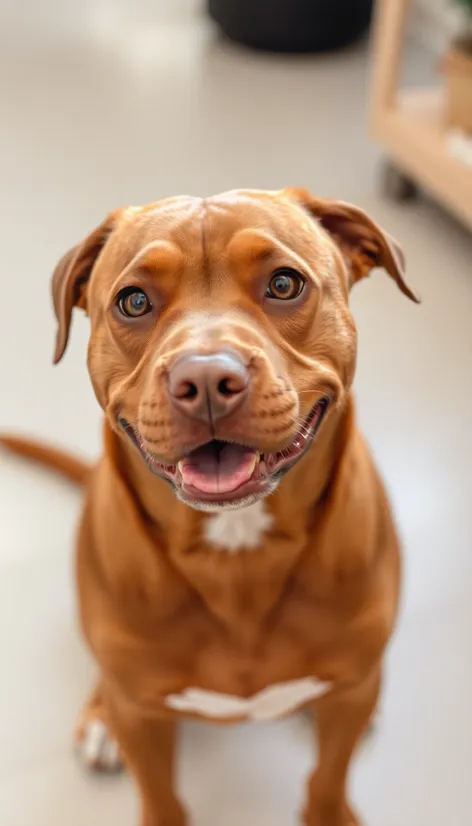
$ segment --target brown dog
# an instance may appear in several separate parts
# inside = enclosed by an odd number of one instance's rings
[[[351,755],[377,704],[383,653],[395,620],[399,583],[398,544],[385,492],[355,424],[351,391],[356,359],[356,330],[348,305],[349,287],[377,266],[384,267],[410,299],[418,300],[404,280],[402,255],[394,242],[362,211],[345,204],[320,200],[299,189],[276,193],[237,191],[209,199],[179,198],[115,212],[82,243],[64,256],[53,275],[53,294],[58,323],[56,362],[64,355],[74,305],[84,308],[92,319],[88,364],[95,393],[105,413],[105,453],[90,476],[78,544],[78,579],[82,626],[99,667],[99,679],[78,731],[86,760],[104,769],[115,766],[121,751],[139,786],[142,800],[142,826],[181,826],[186,818],[172,788],[175,726],[183,715],[225,722],[276,718],[305,706],[316,710],[320,762],[310,781],[306,814],[307,826],[353,826],[359,822],[347,802],[346,783]],[[81,465],[63,467],[80,480],[85,473]],[[57,465],[61,456],[45,457]]]

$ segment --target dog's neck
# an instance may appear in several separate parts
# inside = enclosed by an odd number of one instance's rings
[[[282,591],[300,557],[309,546],[309,538],[329,496],[329,487],[336,478],[336,466],[353,431],[353,407],[350,399],[344,410],[330,417],[307,455],[285,476],[276,492],[263,501],[271,522],[257,547],[235,554],[213,548],[206,527],[215,516],[195,510],[177,500],[171,486],[151,473],[133,446],[106,427],[105,437],[106,455],[121,477],[147,525],[147,533],[154,537],[156,553],[165,555],[174,568],[200,597],[212,613],[233,633],[237,633],[242,644],[250,646],[254,643],[253,635],[261,622],[279,602]],[[234,512],[244,520],[244,510]]]

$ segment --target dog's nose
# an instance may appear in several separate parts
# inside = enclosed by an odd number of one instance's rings
[[[201,354],[193,353],[180,357],[171,368],[169,375],[169,390],[174,406],[187,415],[208,423],[212,423],[232,413],[242,402],[247,394],[249,383],[249,373],[243,362],[236,354],[222,352],[211,354]]]

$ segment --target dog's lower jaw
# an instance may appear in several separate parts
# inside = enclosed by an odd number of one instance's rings
[[[194,499],[186,496],[185,489],[174,485],[175,493],[178,500],[184,504],[198,511],[215,514],[230,510],[242,510],[255,504],[275,492],[281,480],[281,476],[269,479],[263,491],[259,493],[255,493],[238,499],[216,502]]]

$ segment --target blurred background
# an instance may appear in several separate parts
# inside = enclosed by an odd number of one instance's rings
[[[369,0],[174,0],[23,0],[0,0],[0,196],[2,315],[0,327],[0,429],[38,436],[92,458],[99,454],[101,417],[86,374],[87,321],[77,311],[69,350],[58,369],[51,366],[54,332],[48,281],[57,259],[114,208],[177,194],[206,195],[234,187],[275,188],[295,184],[360,205],[402,243],[407,254],[409,279],[424,299],[420,307],[410,304],[380,272],[354,290],[353,306],[360,333],[359,365],[356,384],[359,418],[390,491],[404,541],[406,582],[401,622],[391,652],[383,711],[377,730],[361,750],[352,777],[354,797],[369,826],[470,826],[472,745],[472,510],[471,506],[472,206],[472,82],[470,41],[472,6],[440,0],[381,0],[372,30]],[[82,495],[44,471],[5,455],[0,456],[0,732],[0,823],[4,826],[83,826],[92,822],[128,826],[137,822],[137,801],[129,777],[89,778],[77,767],[70,743],[75,716],[92,682],[93,669],[76,630],[72,574],[73,538]],[[310,731],[298,719],[275,725],[221,731],[195,725],[184,726],[180,783],[198,826],[287,826],[295,823],[303,781],[311,760]]]

